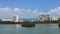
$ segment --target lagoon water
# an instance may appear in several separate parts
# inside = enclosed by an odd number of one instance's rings
[[[58,24],[36,24],[36,26],[34,27],[21,27],[21,24],[8,24],[4,25],[0,24],[0,34],[60,34],[60,27],[59,29]]]

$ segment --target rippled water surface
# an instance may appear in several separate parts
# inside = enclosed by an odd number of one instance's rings
[[[34,27],[21,27],[21,24],[8,24],[4,25],[0,24],[0,34],[60,34],[60,27],[59,29],[58,24],[36,24],[36,26]]]

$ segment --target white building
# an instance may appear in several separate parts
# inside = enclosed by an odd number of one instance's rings
[[[18,16],[16,15],[14,15],[12,19],[13,22],[18,22]]]
[[[2,19],[2,21],[12,21],[12,19]]]
[[[19,22],[24,22],[24,20],[19,20]]]
[[[38,18],[39,16],[39,21],[43,21],[50,20],[50,14],[39,14]]]
[[[31,20],[31,22],[38,21],[36,20]]]
[[[60,18],[56,16],[55,16],[51,18],[53,19],[51,20],[58,20]]]

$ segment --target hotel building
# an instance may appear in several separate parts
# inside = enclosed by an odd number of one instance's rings
[[[50,20],[50,14],[39,14],[38,18],[39,16],[39,21],[45,21]]]
[[[59,20],[59,17],[58,16],[54,16],[53,18],[52,16],[52,21]]]
[[[18,22],[18,16],[16,15],[14,15],[12,19],[13,22]]]

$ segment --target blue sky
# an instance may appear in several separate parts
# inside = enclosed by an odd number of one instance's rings
[[[15,8],[15,7],[28,9],[38,9],[42,11],[47,11],[53,8],[60,6],[60,0],[0,0],[0,7],[8,7]]]
[[[59,7],[60,7],[60,0],[0,0],[0,12],[1,14],[0,15],[1,17],[0,18],[7,18],[9,16],[9,17],[13,15],[15,13],[20,16],[20,19],[22,17],[22,18],[25,18],[26,17],[26,18],[29,17],[30,18],[30,17],[33,18],[33,17],[38,17],[36,16],[36,13],[50,13],[51,15],[57,16],[58,15],[59,16],[59,13],[60,13],[60,8]],[[17,12],[14,12],[16,10]],[[59,13],[57,13],[57,10]],[[56,11],[54,11],[55,9]],[[29,13],[27,13],[28,11]],[[2,9],[3,8],[3,9]],[[59,10],[58,9],[59,9]],[[30,12],[29,11],[30,11]],[[21,13],[21,14],[20,14]],[[10,15],[10,16],[9,16]]]

